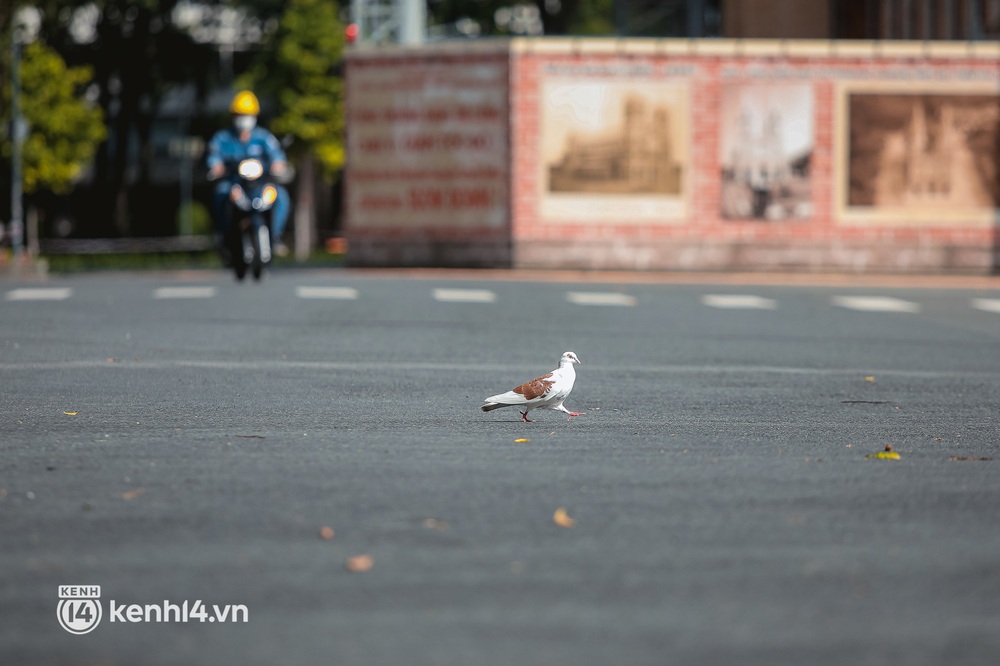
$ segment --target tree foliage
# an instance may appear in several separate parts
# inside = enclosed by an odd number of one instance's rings
[[[92,158],[98,146],[107,137],[101,110],[80,97],[82,90],[92,79],[92,70],[87,67],[69,67],[56,52],[41,42],[37,41],[24,47],[21,65],[21,87],[20,104],[22,114],[29,123],[30,129],[22,148],[24,191],[29,194],[40,190],[48,190],[58,194],[66,193]],[[6,155],[10,154],[9,140],[4,151]]]
[[[328,177],[332,176],[344,163],[343,132],[344,123],[342,79],[335,72],[344,48],[343,27],[339,19],[337,5],[326,0],[289,0],[277,30],[272,34],[268,46],[260,51],[258,60],[241,80],[245,85],[277,101],[279,111],[269,126],[276,135],[289,135],[294,138],[292,153],[308,153],[315,157]]]
[[[23,191],[28,194],[45,191],[61,194],[68,192],[90,161],[106,134],[102,112],[83,97],[84,90],[94,78],[90,67],[69,67],[59,54],[42,41],[36,40],[22,48],[19,71],[20,85],[18,98],[20,114],[27,122],[29,130],[22,143],[22,165]],[[0,13],[0,25],[3,29],[2,50],[0,57],[0,80],[4,83],[0,95],[0,120],[6,128],[11,120],[11,48],[15,18],[15,5],[9,4]],[[8,173],[13,137],[3,132],[0,136],[0,153],[5,159],[0,172]]]
[[[610,35],[615,33],[614,17],[615,0],[498,0],[433,0],[429,4],[430,24],[445,27],[454,25],[462,19],[470,19],[478,25],[481,35],[488,36],[524,34],[518,29],[524,27],[509,23],[497,22],[497,17],[503,15],[503,11],[530,4],[536,7],[542,33],[549,36],[564,35]],[[443,34],[450,34],[446,28]]]

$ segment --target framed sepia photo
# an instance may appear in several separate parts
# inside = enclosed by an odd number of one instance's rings
[[[865,86],[845,88],[842,99],[844,125],[840,132],[840,188],[841,220],[880,223],[940,223],[981,220],[985,224],[993,223],[1000,212],[1000,95],[995,91],[978,92],[951,87],[911,90]]]
[[[612,223],[640,219],[647,222],[679,220],[685,215],[688,186],[689,126],[689,91],[686,81],[617,81],[580,78],[548,79],[542,86],[542,99],[540,179],[542,192],[541,213],[547,220],[598,220]]]

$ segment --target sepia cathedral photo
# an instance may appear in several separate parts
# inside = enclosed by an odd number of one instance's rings
[[[549,164],[549,191],[612,194],[655,194],[678,195],[682,192],[683,164],[679,161],[672,134],[671,108],[665,104],[659,104],[633,92],[614,101],[620,105],[619,122],[610,115],[608,124],[591,131],[571,127],[565,134],[557,155]]]
[[[968,94],[902,94],[854,93],[849,96],[848,206],[905,211],[1000,209],[1000,96]]]

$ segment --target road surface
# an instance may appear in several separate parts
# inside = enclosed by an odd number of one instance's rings
[[[94,274],[0,285],[0,664],[760,664],[995,664],[1000,657],[1000,288],[904,288],[847,283],[822,286],[476,279],[475,275],[278,271],[259,284],[237,284],[222,273]],[[512,409],[481,413],[481,400],[553,368],[565,349],[583,360],[568,407],[586,416],[541,412],[526,425]],[[890,443],[900,460],[872,459]]]

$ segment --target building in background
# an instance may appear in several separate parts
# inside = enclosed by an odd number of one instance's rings
[[[875,40],[1000,40],[1000,0],[810,0],[806,2],[791,0],[721,0],[718,10],[721,16],[720,37],[736,38]],[[693,0],[687,4],[697,7],[704,4],[705,15],[712,16],[715,10],[712,3]]]
[[[602,38],[532,38],[353,49],[346,59],[348,157],[344,216],[352,264],[366,266],[409,265],[640,270],[767,270],[990,273],[1000,267],[1000,152],[1000,43],[980,38],[994,30],[996,2],[790,2],[720,2],[720,39]],[[828,40],[854,12],[870,20],[868,29],[889,30],[903,7],[919,18],[917,6],[948,9],[965,18],[951,27],[975,38],[960,40]],[[476,68],[488,68],[491,79],[508,82],[498,98],[461,83]],[[372,162],[359,139],[376,119],[394,118],[368,139],[385,169],[359,168]],[[449,162],[449,144],[461,149],[465,164],[490,166],[446,173],[430,167]],[[707,9],[709,2],[672,3],[672,7]],[[408,76],[394,82],[390,74],[405,66]],[[488,114],[472,113],[480,97]],[[488,125],[468,122],[488,116]]]

